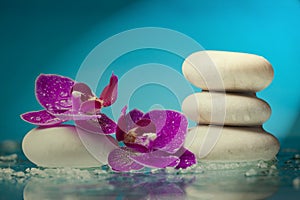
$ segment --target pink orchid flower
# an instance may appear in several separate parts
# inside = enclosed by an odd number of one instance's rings
[[[112,151],[109,155],[108,162],[114,171],[124,171],[139,170],[145,167],[156,168],[174,167],[177,169],[182,168],[184,169],[196,163],[196,156],[191,152],[184,148],[183,145],[187,132],[187,126],[188,122],[185,116],[178,112],[170,110],[154,110],[145,114],[139,110],[135,109],[126,114],[126,106],[122,111],[121,117],[119,118],[116,131],[116,139],[124,143],[126,145]]]
[[[111,106],[117,99],[118,79],[113,73],[110,78],[110,82],[103,90],[99,98],[95,95],[87,85],[83,83],[78,83],[67,77],[50,74],[42,74],[37,77],[35,84],[35,92],[37,100],[44,109],[44,110],[28,112],[21,115],[22,119],[27,122],[39,126],[54,126],[69,120],[74,120],[76,125],[90,132],[104,134],[110,134],[115,132],[116,128],[116,123],[100,111],[103,107]]]

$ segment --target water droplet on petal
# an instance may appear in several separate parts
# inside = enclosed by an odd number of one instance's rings
[[[72,103],[73,102],[69,99],[63,99],[61,100],[60,100],[59,104],[63,107],[67,107],[71,105]]]
[[[41,122],[41,117],[36,117],[35,120],[39,122],[40,120]]]
[[[61,97],[67,97],[68,95],[68,93],[64,91],[63,90],[60,94]]]

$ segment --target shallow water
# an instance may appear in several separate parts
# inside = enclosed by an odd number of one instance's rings
[[[215,163],[207,164],[201,163],[196,167],[191,169],[179,171],[175,171],[171,169],[163,170],[146,170],[142,172],[134,173],[113,173],[106,165],[98,168],[82,169],[61,168],[57,169],[49,169],[37,168],[26,159],[20,150],[19,145],[14,142],[6,143],[2,142],[0,146],[0,199],[101,199],[177,199],[252,199],[299,199],[300,195],[300,151],[293,148],[283,148],[278,155],[277,160],[270,162],[236,163]]]

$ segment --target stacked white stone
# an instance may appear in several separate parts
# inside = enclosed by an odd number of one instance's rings
[[[273,135],[265,131],[262,127],[263,123],[268,120],[271,114],[271,109],[267,102],[255,96],[257,92],[267,87],[272,81],[274,74],[272,66],[264,57],[251,54],[221,51],[202,51],[191,54],[184,62],[182,68],[183,73],[187,80],[197,87],[201,88],[202,92],[193,94],[187,97],[182,104],[182,110],[191,120],[196,121],[198,125],[190,129],[185,144],[185,146],[197,155],[198,159],[205,161],[215,161],[219,162],[267,160],[273,159],[279,151],[279,142]],[[216,130],[221,134],[215,144],[211,143],[212,147],[208,154],[203,157],[202,148],[204,144],[210,136],[210,129]],[[213,117],[212,112],[214,106],[221,111],[224,117]],[[221,84],[213,84],[219,80]],[[215,68],[210,73],[208,69]],[[215,79],[215,81],[210,81],[210,79]]]

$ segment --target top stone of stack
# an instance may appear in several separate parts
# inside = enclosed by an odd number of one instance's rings
[[[184,76],[194,85],[204,90],[217,91],[246,92],[257,92],[267,87],[272,81],[274,74],[272,66],[264,57],[252,54],[221,51],[200,51],[192,54],[184,61],[182,69]]]

